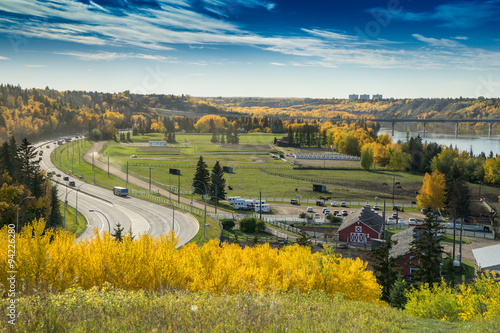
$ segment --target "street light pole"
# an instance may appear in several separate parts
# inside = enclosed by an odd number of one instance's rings
[[[17,207],[16,224],[16,233],[19,233],[19,207],[22,202],[27,199],[35,199],[35,197],[31,196],[23,198],[18,204]]]
[[[83,184],[79,185],[76,191],[76,204],[75,206],[76,214],[75,222],[78,226],[78,194],[80,190],[80,187],[86,184],[87,183],[81,183]]]
[[[108,224],[108,228],[110,234],[111,233],[110,228],[110,223],[108,219],[105,214],[97,210],[93,209],[89,209],[89,212],[92,212],[99,213],[104,216]]]
[[[204,199],[204,224],[203,228],[204,236],[205,239],[206,231],[205,233],[206,225],[206,218],[207,214],[206,210],[207,202],[207,188],[204,182],[203,182],[199,180],[194,180],[193,183],[195,182],[199,182],[203,184],[205,188]],[[201,192],[203,190],[200,188],[196,187],[194,188],[198,188]]]

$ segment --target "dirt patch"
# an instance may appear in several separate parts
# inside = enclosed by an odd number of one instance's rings
[[[253,151],[268,150],[272,150],[273,148],[274,147],[270,144],[262,145],[244,145],[226,144],[223,144],[219,145],[219,149],[237,150],[237,151],[242,150]]]
[[[174,153],[178,154],[180,150],[179,148],[163,147],[152,147],[148,148],[141,148],[137,149],[137,152],[157,152]]]

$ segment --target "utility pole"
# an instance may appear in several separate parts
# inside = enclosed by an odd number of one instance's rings
[[[126,186],[124,187],[128,188],[128,162],[127,160],[126,169]]]
[[[262,219],[262,207],[261,192],[260,190],[259,195],[259,219]]]
[[[453,225],[453,261],[455,260],[456,242],[456,208],[454,208]]]
[[[151,192],[151,167],[149,167],[149,192]]]

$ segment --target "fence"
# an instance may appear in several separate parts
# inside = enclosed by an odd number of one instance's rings
[[[338,154],[294,154],[293,157],[297,159],[304,159],[325,160],[339,160],[356,161],[360,161],[360,157],[346,155]]]
[[[483,238],[490,239],[495,239],[495,232],[493,231],[490,232],[484,231],[462,230],[462,236],[469,237]],[[407,224],[397,223],[399,224],[389,224],[384,227],[387,229],[401,229],[405,230],[411,227]],[[448,234],[453,234],[453,228],[443,228],[441,233]],[[458,236],[460,232],[459,228],[456,231],[456,235]]]

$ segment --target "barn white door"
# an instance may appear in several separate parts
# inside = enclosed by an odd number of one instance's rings
[[[366,241],[366,234],[362,233],[359,233],[353,232],[351,233],[350,234],[350,242],[354,242],[365,243]]]

